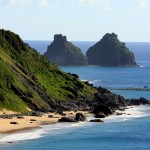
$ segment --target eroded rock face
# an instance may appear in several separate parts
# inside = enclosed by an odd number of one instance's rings
[[[110,34],[108,33],[104,35],[102,39],[93,46],[89,48],[86,54],[87,57],[89,62],[89,65],[109,66],[137,66],[136,62],[135,61],[134,54],[126,47],[125,43],[119,41],[119,40],[116,34],[114,33]]]
[[[67,41],[67,37],[62,35],[63,34],[58,34],[54,35],[54,41],[48,46],[47,51],[44,55],[46,56],[44,57],[47,57],[49,61],[55,63],[57,65],[63,66],[70,65],[88,65],[88,61],[86,57],[86,56],[83,55],[80,49],[75,46],[70,42]]]

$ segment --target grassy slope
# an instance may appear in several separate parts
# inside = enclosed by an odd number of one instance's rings
[[[58,67],[53,64],[50,64],[47,59],[42,56],[33,49],[23,43],[19,36],[9,31],[0,30],[0,84],[0,110],[5,108],[10,110],[22,112],[23,111],[27,111],[27,107],[33,108],[37,108],[41,109],[48,108],[49,103],[44,101],[36,90],[28,84],[28,82],[37,85],[50,96],[50,100],[46,101],[64,101],[69,99],[74,96],[72,89],[77,89],[78,96],[87,96],[92,97],[96,91],[96,89],[90,87],[81,82],[80,80],[71,75],[65,73],[61,71]],[[12,87],[15,87],[15,89],[19,89],[20,95],[12,90]]]

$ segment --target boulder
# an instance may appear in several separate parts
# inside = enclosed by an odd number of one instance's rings
[[[94,119],[92,120],[88,121],[90,122],[105,122],[103,120],[99,119]]]
[[[75,120],[78,121],[87,121],[86,116],[84,114],[80,113],[76,113],[76,115]]]
[[[97,113],[99,114],[95,114],[95,118],[105,118],[105,114],[102,112]]]
[[[30,121],[38,121],[35,119],[30,119]]]
[[[48,118],[54,118],[54,116],[52,115],[48,115]]]
[[[67,117],[62,117],[62,118],[57,121],[60,122],[77,122],[77,121],[71,118]]]
[[[121,113],[117,112],[116,115],[122,115],[124,113]]]
[[[104,113],[105,115],[109,115],[114,113],[113,112],[109,106],[103,104],[99,104],[95,106],[93,110],[94,115],[95,114]]]
[[[10,122],[10,124],[20,124],[17,122]]]
[[[146,99],[141,97],[142,98],[136,99],[130,99],[126,100],[129,102],[129,105],[142,105],[140,104],[144,105],[148,104],[149,106],[150,102],[150,101]]]
[[[24,119],[24,117],[22,116],[18,116],[17,119]]]

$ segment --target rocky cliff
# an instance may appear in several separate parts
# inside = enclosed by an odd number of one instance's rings
[[[125,43],[119,41],[116,34],[114,33],[111,34],[107,33],[108,34],[104,35],[102,39],[93,46],[89,48],[86,54],[87,58],[88,56],[89,65],[110,66],[137,66],[136,62],[135,61],[134,54],[126,47]]]
[[[87,65],[88,63],[86,56],[83,55],[80,49],[75,46],[70,42],[67,41],[67,37],[65,36],[60,35],[62,34],[56,34],[58,35],[54,35],[54,41],[48,46],[47,51],[44,55],[49,61],[55,63],[57,65],[63,66],[70,65]]]

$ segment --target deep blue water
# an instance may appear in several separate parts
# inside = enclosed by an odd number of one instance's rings
[[[63,127],[62,125],[57,125],[56,128],[58,128],[61,126],[61,130],[52,131],[48,129],[48,133],[44,134],[41,138],[17,142],[12,144],[2,145],[0,143],[0,149],[5,150],[42,150],[105,150],[148,150],[150,149],[150,108],[144,108],[143,111],[149,115],[148,117],[144,117],[123,121],[113,122],[101,124],[87,124],[82,126],[72,127]],[[150,43],[126,43],[129,48],[134,52],[136,60],[141,67],[95,67],[97,66],[79,67],[75,66],[75,67],[70,66],[66,67],[61,67],[62,71],[69,72],[78,74],[82,80],[88,80],[96,86],[100,86],[105,87],[110,89],[114,92],[122,95],[128,98],[135,98],[144,97],[150,99],[150,92],[146,91],[134,91],[120,90],[116,90],[116,88],[142,88],[146,86],[150,87]],[[42,54],[46,51],[47,47],[51,42],[45,41],[25,41],[27,42],[36,49]],[[81,48],[84,54],[88,48],[88,47],[92,46],[94,42],[72,42]],[[50,128],[47,125],[45,128],[46,129]],[[35,134],[35,132],[32,133]]]

